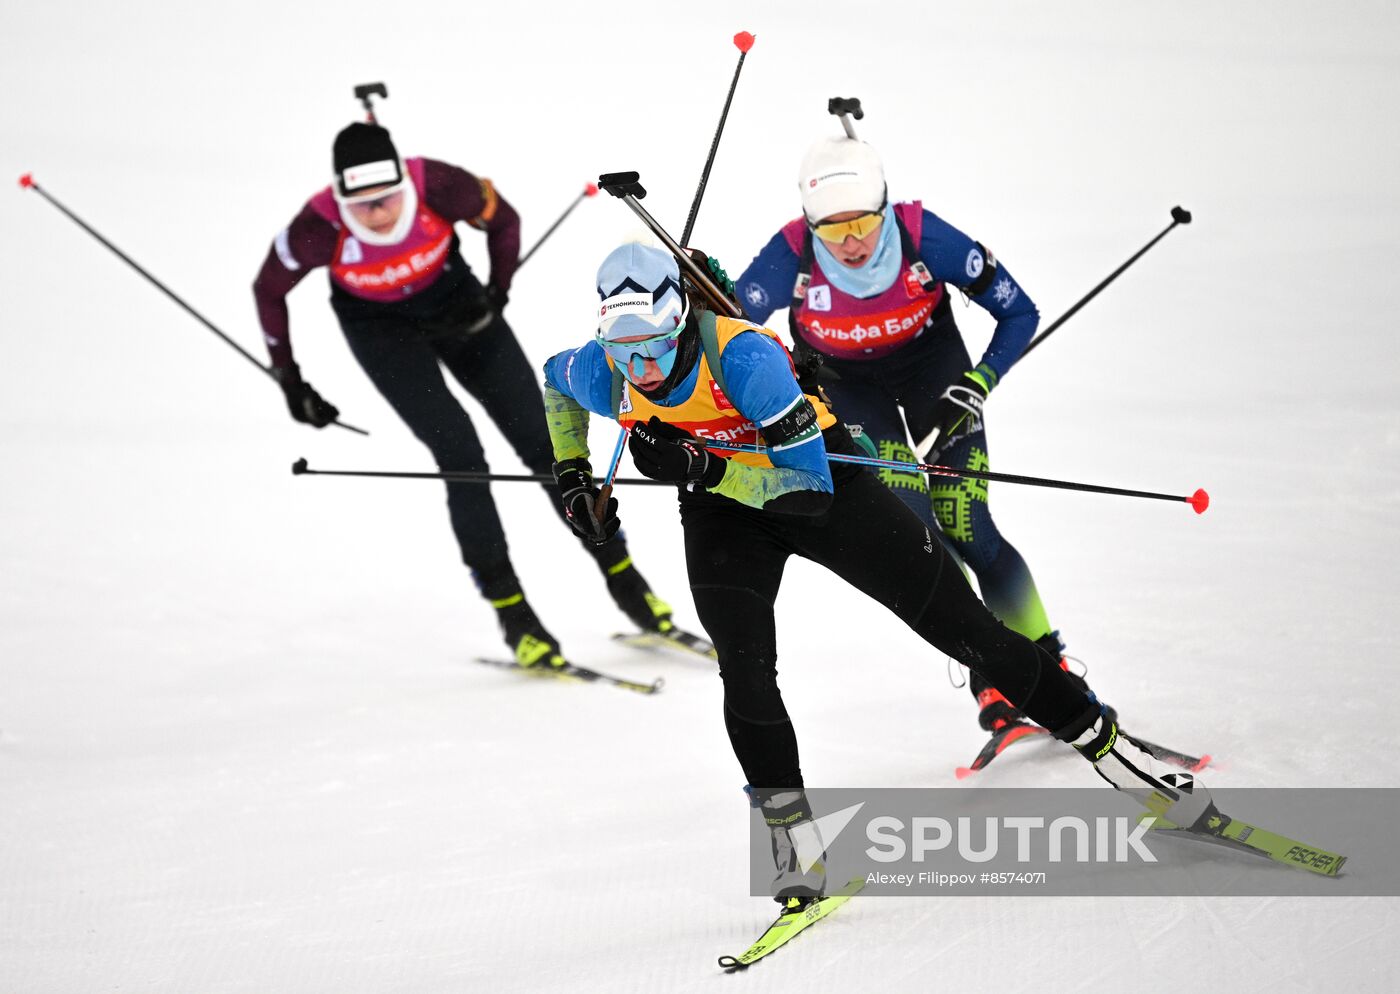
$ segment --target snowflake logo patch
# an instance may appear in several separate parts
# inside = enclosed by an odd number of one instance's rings
[[[1008,278],[1003,278],[995,284],[994,291],[995,298],[997,303],[1003,306],[1009,306],[1016,298],[1019,294],[1019,288],[1013,285]]]
[[[769,302],[769,298],[763,287],[757,283],[750,283],[745,286],[743,293],[744,297],[747,302],[755,307],[761,308],[767,306]]]

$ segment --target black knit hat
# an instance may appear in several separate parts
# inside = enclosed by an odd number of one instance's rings
[[[333,166],[336,176],[336,185],[342,197],[352,195],[359,189],[402,182],[402,167],[388,130],[376,125],[358,122],[349,125],[336,136],[333,148]]]

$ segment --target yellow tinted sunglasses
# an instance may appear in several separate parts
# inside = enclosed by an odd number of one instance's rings
[[[884,219],[883,212],[871,212],[846,221],[823,223],[813,223],[809,221],[808,225],[816,236],[825,241],[836,243],[842,243],[848,235],[860,240],[879,229]]]

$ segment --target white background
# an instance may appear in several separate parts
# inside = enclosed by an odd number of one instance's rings
[[[681,228],[735,61],[734,31],[756,33],[694,238],[736,273],[797,207],[794,172],[807,142],[836,130],[826,98],[859,95],[896,198],[916,198],[993,249],[1053,319],[1187,206],[1197,220],[1172,234],[1005,380],[988,405],[994,469],[1184,493],[1207,486],[1215,505],[1201,518],[1180,505],[995,486],[1001,529],[1030,561],[1053,619],[1103,695],[1140,734],[1221,757],[1212,782],[1237,786],[1396,786],[1394,583],[1400,543],[1400,428],[1391,268],[1400,236],[1400,48],[1391,4],[833,4],[751,5],[238,4],[9,5],[0,68],[0,176],[34,178],[260,356],[250,283],[273,236],[329,177],[331,137],[357,115],[353,84],[386,80],[382,116],[403,152],[450,160],[491,178],[522,214],[527,246],[599,171],[639,169],[656,216]],[[942,988],[1030,991],[1086,987],[1389,991],[1398,981],[1395,900],[945,898],[859,901],[746,976],[722,981],[714,957],[743,950],[774,909],[746,892],[743,780],[724,735],[713,667],[611,647],[623,619],[536,489],[495,488],[528,595],[575,659],[635,677],[666,676],[661,696],[527,680],[471,663],[504,647],[458,560],[436,483],[292,478],[287,466],[429,469],[428,458],[353,363],[314,274],[291,298],[295,351],[308,378],[371,438],[293,425],[274,386],[36,195],[11,187],[0,246],[0,687],[0,989],[7,991],[300,992]],[[824,572],[795,563],[778,606],[782,680],[811,786],[946,786],[982,743],[967,692],[949,687],[943,658]],[[587,200],[516,280],[508,315],[533,362],[588,338],[596,262],[637,224],[619,203]],[[621,508],[642,570],[693,624],[671,498],[635,489]],[[999,760],[982,783],[1085,785],[1093,774],[1062,747],[1040,743]],[[958,310],[975,356],[991,330],[982,312]],[[497,470],[519,466],[478,416]],[[485,275],[484,239],[466,231],[464,251]]]

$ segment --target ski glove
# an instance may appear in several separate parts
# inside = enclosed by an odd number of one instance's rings
[[[339,415],[339,410],[319,395],[313,387],[302,379],[297,364],[293,363],[285,367],[274,368],[273,373],[284,394],[290,413],[294,420],[311,425],[319,429],[335,422]]]
[[[594,485],[589,462],[582,457],[554,463],[553,474],[561,492],[565,516],[576,532],[587,542],[596,546],[603,545],[615,536],[621,526],[617,514],[618,501],[609,496],[600,522],[596,510],[600,489]]]
[[[996,380],[995,374],[984,365],[975,370],[969,371],[945,390],[933,409],[933,418],[938,434],[933,447],[925,457],[930,460],[935,460],[957,441],[981,430],[984,402]]]
[[[649,478],[693,487],[698,486],[713,490],[723,480],[727,467],[726,460],[712,455],[690,434],[653,416],[648,423],[635,425],[629,435],[629,448],[638,471]]]

